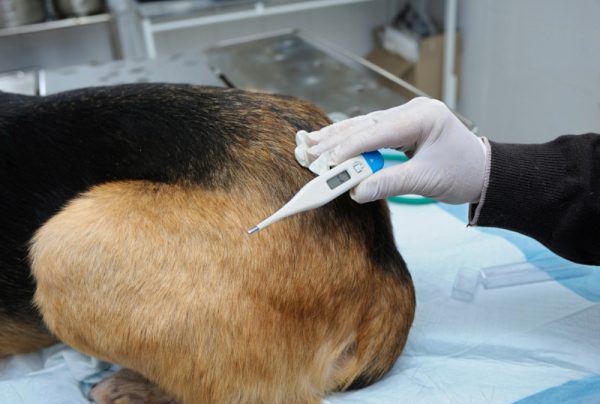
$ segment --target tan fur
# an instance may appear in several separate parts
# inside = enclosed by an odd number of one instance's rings
[[[328,392],[347,387],[359,376],[375,381],[393,365],[403,347],[414,315],[414,294],[410,278],[377,266],[357,223],[375,234],[375,221],[349,200],[339,202],[337,214],[332,207],[294,216],[250,237],[245,231],[277,209],[312,176],[307,170],[299,168],[293,158],[295,129],[288,122],[297,117],[323,125],[328,123],[322,114],[308,103],[260,95],[264,109],[244,115],[245,122],[257,132],[257,138],[230,146],[241,159],[223,168],[222,181],[231,180],[224,189],[186,184],[161,184],[139,181],[116,182],[99,185],[73,200],[39,230],[32,241],[30,258],[37,285],[35,301],[51,331],[66,343],[83,352],[134,369],[185,403],[316,403]],[[232,111],[231,120],[237,120],[243,111]]]
[[[0,314],[0,358],[7,355],[19,353],[24,353],[39,349],[56,343],[57,339],[53,336],[40,324],[31,324],[23,322],[17,322],[10,318],[6,318]]]
[[[324,245],[318,234],[303,229],[299,217],[250,237],[243,230],[270,211],[259,206],[249,192],[209,192],[191,187],[131,182],[101,185],[74,201],[38,231],[31,253],[33,268],[38,284],[36,301],[49,327],[64,341],[79,350],[137,370],[185,402],[317,402],[323,394],[345,384],[371,364],[382,374],[397,356],[404,343],[412,317],[412,289],[407,285],[399,288],[393,276],[373,271],[363,246],[343,232],[331,234]],[[354,342],[355,351],[343,355],[343,351]],[[379,357],[381,362],[372,364],[372,357]]]

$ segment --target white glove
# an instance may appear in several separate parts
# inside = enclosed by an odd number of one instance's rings
[[[303,135],[295,156],[302,165],[307,166],[320,156],[330,164],[338,164],[361,153],[382,148],[395,148],[406,152],[411,158],[408,162],[383,169],[360,183],[351,193],[351,197],[360,204],[394,195],[416,194],[455,204],[479,201],[484,185],[486,173],[486,144],[466,128],[442,102],[420,96],[401,106],[338,122],[320,130]]]

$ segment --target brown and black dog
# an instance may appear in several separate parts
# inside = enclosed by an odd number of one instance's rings
[[[395,246],[386,202],[357,205],[346,195],[321,208],[286,219],[252,236],[245,231],[283,205],[313,175],[294,161],[294,134],[299,130],[315,130],[329,123],[325,115],[309,103],[286,97],[223,89],[179,85],[145,84],[79,90],[46,97],[31,97],[0,93],[0,356],[34,350],[60,340],[80,351],[135,370],[181,402],[250,403],[310,403],[335,390],[361,387],[376,381],[394,364],[404,346],[414,314],[415,302],[411,278]]]

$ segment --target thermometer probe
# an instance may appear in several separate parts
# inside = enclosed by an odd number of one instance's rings
[[[357,185],[372,174],[380,170],[384,164],[384,160],[381,154],[377,151],[371,151],[349,159],[333,168],[325,173],[316,177],[299,190],[297,194],[286,204],[280,209],[272,215],[254,227],[248,230],[248,234],[252,234],[288,216],[322,206],[348,191]]]

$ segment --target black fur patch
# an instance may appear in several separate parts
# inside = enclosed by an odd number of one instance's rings
[[[29,242],[35,231],[75,196],[100,183],[118,180],[145,180],[168,183],[185,182],[208,188],[226,187],[236,180],[236,170],[245,168],[231,151],[231,145],[262,144],[266,139],[257,137],[258,126],[265,122],[270,130],[283,120],[296,129],[317,130],[315,123],[323,120],[322,116],[311,122],[294,114],[294,108],[279,105],[279,100],[291,100],[286,97],[276,98],[238,90],[182,85],[154,84],[130,85],[84,89],[43,97],[34,97],[0,93],[0,312],[19,319],[39,317],[31,303],[35,287],[27,259]],[[386,212],[379,203],[359,206],[346,195],[323,208],[316,218],[322,229],[329,229],[331,223],[340,223],[347,227],[347,234],[363,234],[374,261],[379,267],[407,280],[410,276],[403,261],[395,247]],[[288,200],[298,188],[312,177],[307,170],[288,170],[294,159],[292,153],[284,153],[280,152],[267,153],[269,165],[280,179],[277,184],[269,184],[274,203],[281,204]],[[268,139],[273,146],[279,144],[280,139]],[[261,112],[270,115],[262,120]]]
[[[113,180],[139,179],[170,183],[184,181],[207,187],[226,186],[237,161],[230,153],[230,144],[239,141],[238,134],[247,142],[249,134],[247,116],[236,112],[241,106],[246,111],[261,98],[238,90],[229,90],[183,85],[139,84],[78,90],[45,97],[33,97],[0,93],[0,269],[0,311],[11,315],[32,314],[31,300],[35,286],[31,277],[27,260],[28,243],[34,232],[69,200],[94,185]]]

